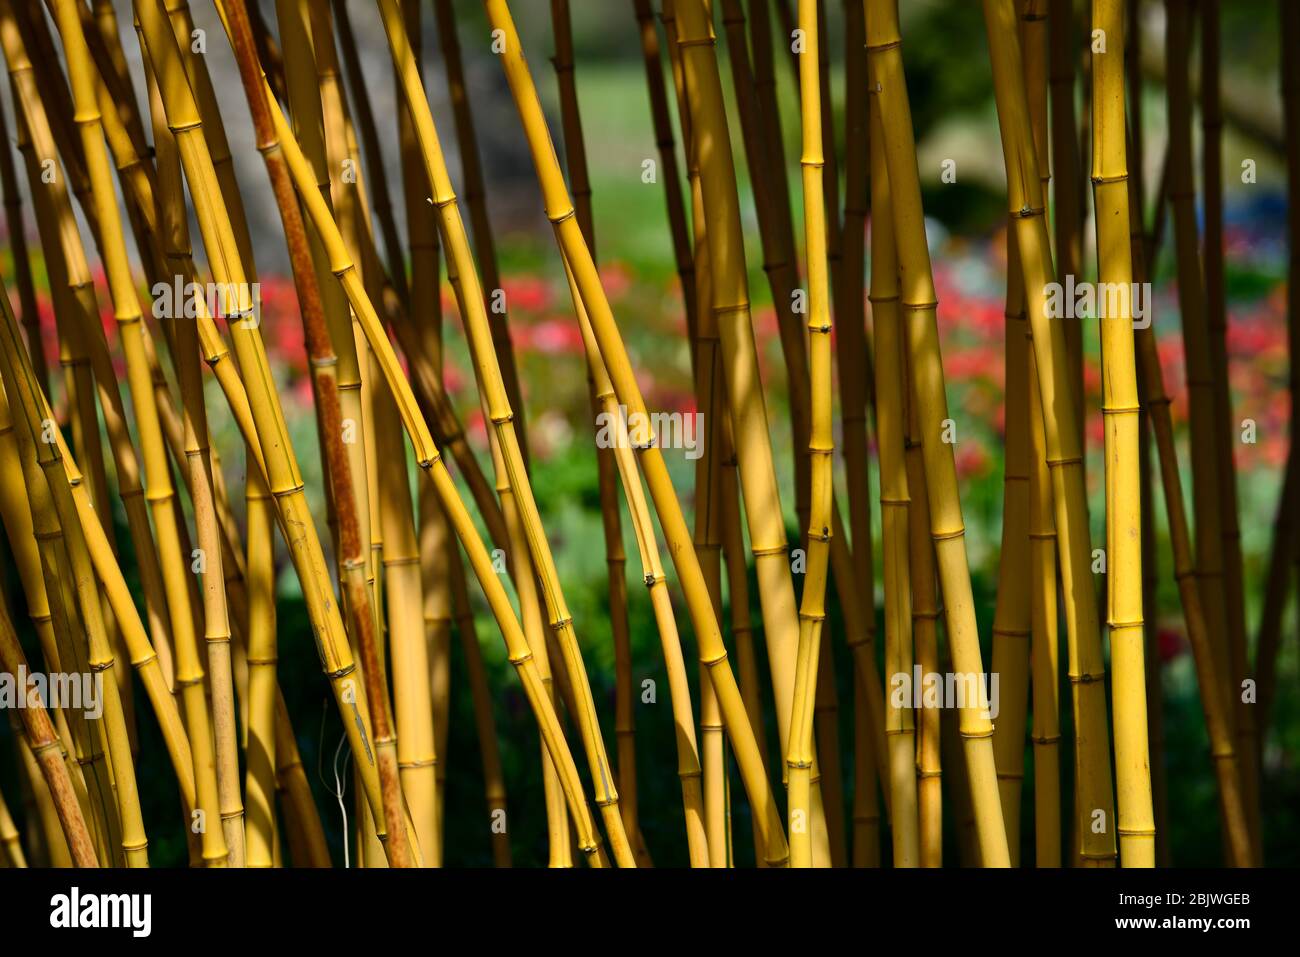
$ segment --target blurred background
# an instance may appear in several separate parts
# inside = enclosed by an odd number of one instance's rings
[[[980,4],[966,0],[908,0],[903,6],[904,53],[939,300],[939,319],[971,563],[987,663],[1001,529],[1005,256],[1005,179]],[[612,750],[613,662],[594,448],[582,344],[532,167],[480,3],[458,0],[455,5],[524,392],[535,488]],[[1255,444],[1236,443],[1250,631],[1257,625],[1288,443],[1291,398],[1286,387],[1286,195],[1278,62],[1278,0],[1242,0],[1222,5],[1223,86],[1229,365],[1235,416],[1258,424]],[[632,0],[571,0],[577,77],[593,190],[598,258],[606,287],[651,409],[694,411],[685,324],[661,184],[642,182],[642,162],[657,156]],[[253,230],[264,299],[263,325],[308,491],[324,519],[320,462],[301,330],[280,227],[230,51],[210,2],[194,0]],[[1166,739],[1151,746],[1168,775],[1170,848],[1175,865],[1216,865],[1222,858],[1211,763],[1157,489],[1158,606],[1146,614],[1157,621]],[[279,626],[282,683],[337,863],[342,863],[345,825],[334,791],[352,786],[339,746],[343,734],[319,669],[299,588],[280,545]],[[630,590],[635,685],[652,678],[662,690],[657,703],[636,705],[641,826],[657,865],[685,864],[671,715],[658,639],[644,588]],[[536,729],[490,616],[472,587],[495,699],[516,865],[545,864],[545,828]],[[1273,720],[1264,745],[1264,844],[1269,865],[1300,864],[1300,693],[1300,617],[1288,609]],[[460,648],[453,642],[452,727],[447,763],[446,860],[452,864],[491,864],[479,758]],[[786,384],[738,128],[733,127],[761,364],[789,536],[797,539]],[[155,727],[141,720],[141,782],[154,864],[184,864],[185,844],[176,822],[177,796]],[[391,183],[400,183],[393,79],[385,41],[373,3],[349,0]],[[1142,3],[1146,196],[1156,196],[1166,139],[1162,3]],[[1158,257],[1153,315],[1185,461],[1186,390],[1172,246],[1167,242]],[[511,5],[561,153],[549,3],[517,0]],[[486,438],[459,319],[444,281],[448,389],[486,466]],[[1089,491],[1094,545],[1105,541],[1097,323],[1085,324]],[[425,82],[457,187],[460,165],[438,44],[426,4]],[[846,785],[852,785],[851,666],[832,588],[831,619]],[[243,451],[220,393],[210,382],[209,412],[235,506],[242,510]],[[776,58],[795,214],[800,217],[796,88],[790,58]],[[827,0],[836,140],[843,143],[843,4]],[[732,788],[737,863],[753,861],[748,814],[741,787]],[[48,353],[54,358],[53,321],[38,243],[33,242]],[[680,452],[668,452],[679,495],[690,512],[693,469]],[[14,785],[14,749],[0,746],[0,784]],[[725,41],[719,41],[724,89],[736,123]],[[1032,799],[1024,799],[1026,859],[1032,859]],[[139,49],[133,34],[122,37],[139,87]],[[1076,46],[1086,58],[1085,4],[1080,4]],[[684,613],[679,615],[689,663],[695,650]],[[945,840],[946,862],[957,861],[957,842],[951,829]],[[1085,248],[1084,277],[1096,275],[1094,250]],[[102,297],[111,343],[117,342],[107,295]],[[945,160],[955,161],[955,183],[939,178]],[[130,3],[119,0],[120,21],[129,35]],[[1256,182],[1241,182],[1245,160],[1255,163]],[[10,248],[2,243],[0,269],[11,275]],[[1085,125],[1088,111],[1080,86],[1077,111]],[[274,3],[262,2],[264,18],[274,25]],[[628,554],[637,554],[625,516]],[[775,722],[766,729],[775,753]]]

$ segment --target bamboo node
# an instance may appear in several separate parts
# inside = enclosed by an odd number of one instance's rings
[[[937,542],[959,538],[963,537],[965,533],[964,526],[960,526],[953,531],[943,532],[932,532],[931,536],[933,541]]]
[[[398,762],[399,769],[412,769],[426,767],[434,767],[438,765],[437,757],[411,760]]]
[[[1053,735],[1031,735],[1031,741],[1035,744],[1047,745],[1056,744],[1061,741],[1061,734]]]
[[[1110,408],[1103,407],[1102,411],[1103,415],[1114,415],[1140,413],[1142,410],[1139,405],[1134,405]]]
[[[1070,681],[1075,684],[1086,684],[1098,682],[1104,682],[1105,678],[1104,670],[1097,673],[1069,674]]]
[[[556,214],[552,214],[548,213],[548,218],[552,224],[557,226],[576,215],[576,210],[571,204],[566,211]]]
[[[865,44],[865,49],[870,53],[876,54],[901,47],[902,43],[901,38],[893,40],[887,41],[882,43],[874,44],[869,43]],[[878,82],[875,87],[877,92],[881,89]]]
[[[751,545],[751,553],[756,559],[762,557],[781,554],[787,554],[789,550],[788,544],[784,542],[776,545],[766,546]]]
[[[908,311],[922,311],[937,310],[939,303],[935,300],[924,302],[911,302],[901,301],[901,308]]]
[[[1031,636],[1031,631],[1027,629],[1013,629],[995,626],[992,630],[993,635],[1001,635],[1005,637],[1020,637],[1027,638]]]
[[[1054,458],[1048,455],[1047,460],[1048,466],[1052,468],[1069,466],[1070,465],[1082,465],[1082,456],[1077,455],[1068,457]]]
[[[1012,211],[1011,215],[1016,218],[1023,219],[1033,218],[1037,216],[1042,216],[1044,212],[1044,207],[1040,206],[1036,207],[1025,205],[1018,210]]]
[[[1127,172],[1110,175],[1093,175],[1090,181],[1095,185],[1104,185],[1110,183],[1126,182],[1128,178]]]
[[[279,498],[289,496],[304,491],[305,485],[300,481],[294,485],[278,489],[271,489],[272,497]]]
[[[332,671],[326,671],[325,676],[331,681],[345,677],[355,672],[356,668],[355,663],[350,663],[342,668]]]
[[[1133,620],[1114,620],[1108,621],[1108,625],[1111,630],[1138,628],[1144,627],[1144,620],[1141,618]]]

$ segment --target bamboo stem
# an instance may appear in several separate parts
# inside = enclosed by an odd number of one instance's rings
[[[1100,318],[1106,434],[1107,606],[1112,659],[1118,830],[1122,866],[1155,867],[1155,828],[1149,760],[1142,594],[1141,511],[1139,464],[1139,407],[1133,342],[1134,304],[1128,295],[1121,294],[1118,315],[1109,310]],[[1105,51],[1092,53],[1093,167],[1100,288],[1133,289],[1131,244],[1124,231],[1129,220],[1128,170],[1125,145],[1124,44],[1126,22],[1121,1],[1099,0],[1094,4],[1092,28],[1108,38]]]
[[[787,857],[786,845],[770,787],[766,781],[744,705],[729,665],[703,577],[660,449],[652,441],[637,447],[638,457],[687,598],[700,649],[700,658],[709,671],[741,770],[755,818],[764,822],[763,853],[771,864],[783,864]],[[487,0],[489,21],[504,32],[502,62],[541,178],[547,214],[554,225],[565,259],[572,271],[620,403],[645,420],[646,408],[598,275],[573,216],[573,206],[561,177],[532,79],[524,62],[518,36],[504,0]]]
[[[949,419],[944,391],[936,315],[936,298],[925,235],[911,118],[903,75],[896,4],[888,0],[866,0],[870,84],[879,109],[892,198],[901,275],[900,306],[905,318],[907,346],[913,369],[914,400],[917,404],[931,529],[946,608],[946,622],[956,671],[968,676],[983,675],[977,634],[952,446],[942,440]],[[992,726],[983,703],[967,702],[960,714],[961,731],[983,862],[986,866],[1009,866],[1009,857],[999,801],[991,738]]]

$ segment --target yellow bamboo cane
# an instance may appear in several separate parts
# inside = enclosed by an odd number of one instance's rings
[[[22,215],[22,199],[19,191],[12,153],[7,149],[0,152],[0,186],[2,186],[8,239],[12,249],[15,277],[21,311],[21,322],[26,332],[27,344],[32,357],[34,369],[42,389],[48,393],[50,378],[40,324],[34,283],[32,277],[31,262]],[[0,134],[7,143],[11,137],[3,108],[0,108]],[[17,117],[17,126],[22,127],[21,117]]]
[[[446,67],[466,184],[465,194],[484,280],[495,294],[500,287],[495,248],[485,200],[476,134],[466,95],[459,44],[450,6],[441,2],[435,6]],[[495,434],[489,434],[503,511],[508,517],[500,541],[511,540],[506,562],[518,590],[525,636],[534,652],[539,672],[548,694],[554,702],[551,664],[537,583],[513,493],[503,467]],[[555,766],[543,743],[542,751],[543,779],[550,839],[550,865],[557,868],[572,866],[571,844],[564,796]],[[505,312],[491,324],[492,339],[512,409],[523,409]],[[520,415],[515,424],[522,455],[527,464],[527,446],[524,417]],[[448,261],[448,277],[458,297],[464,298],[454,261]],[[463,466],[465,458],[457,452],[464,441],[449,446]],[[475,498],[482,510],[485,501],[476,493]],[[404,344],[409,358],[412,350]],[[378,156],[377,144],[371,152]]]
[[[307,532],[287,535],[316,629],[323,667],[330,679],[345,720],[370,805],[377,811],[383,806],[365,718],[364,695],[350,676],[355,666],[343,632],[342,620],[332,599],[319,542],[305,504],[295,459],[287,440],[282,412],[271,384],[265,349],[253,321],[256,315],[226,208],[221,204],[215,174],[202,132],[202,123],[172,35],[155,2],[142,2],[136,8],[148,49],[159,70],[169,124],[177,139],[209,260],[220,283],[235,291],[234,307],[227,310],[240,367],[252,390],[248,395],[250,413],[265,456],[282,526]]]
[[[361,285],[355,266],[348,256],[337,227],[313,183],[310,167],[274,101],[270,103],[273,120],[297,189],[314,226],[322,235],[334,272],[344,286],[390,388],[396,391],[403,423],[415,442],[418,464],[431,471],[440,498],[468,552],[477,577],[487,593],[495,616],[501,622],[512,661],[517,666],[530,702],[541,722],[548,747],[560,768],[571,810],[580,825],[581,846],[593,862],[599,861],[599,850],[582,797],[577,775],[548,701],[544,701],[541,682],[508,600],[492,566],[491,559],[459,497],[424,422],[415,409],[414,398],[397,365],[395,354],[382,332],[375,310]]]
[[[735,678],[726,660],[726,653],[695,552],[660,449],[653,442],[637,448],[638,458],[683,586],[700,647],[700,658],[708,669],[741,771],[755,818],[764,823],[762,852],[770,863],[781,864],[787,860],[787,849],[777,810],[757,752],[755,740]],[[561,177],[536,90],[523,57],[518,35],[505,0],[487,0],[486,6],[493,28],[502,30],[503,47],[502,61],[543,187],[545,205],[566,260],[572,271],[617,396],[630,415],[647,416],[646,407],[600,280],[573,215],[573,205]]]
[[[451,0],[435,0],[434,9],[438,24],[439,39],[445,65],[457,137],[461,150],[462,173],[465,181],[463,197],[468,208],[476,255],[482,275],[484,288],[494,291],[502,289],[496,248],[486,202],[487,197],[474,115],[469,102]],[[512,407],[521,413],[515,424],[521,447],[527,457],[528,445],[522,393],[507,319],[509,306],[505,303],[505,310],[492,325],[492,335],[506,390]]]
[[[798,630],[796,609],[770,445],[765,424],[767,420],[759,382],[745,271],[737,190],[715,53],[712,23],[703,0],[681,0],[675,6],[678,37],[700,155],[700,176],[709,222],[708,240],[713,280],[712,307],[716,314],[736,440],[740,477],[759,585],[783,754],[788,748]]]
[[[19,716],[11,713],[9,720],[11,732],[17,744],[24,787],[24,815],[28,823],[30,856],[37,866],[64,868],[73,866],[72,858],[51,790],[46,783],[42,769],[25,736]],[[55,756],[68,776],[68,786],[75,804],[77,797],[62,740],[55,740]]]
[[[1114,809],[1105,707],[1104,670],[1091,565],[1078,424],[1078,409],[1069,385],[1069,357],[1060,323],[1047,314],[1047,306],[1053,274],[1042,193],[1026,95],[1013,4],[1008,0],[986,0],[984,7],[1004,149],[1008,168],[1009,207],[1013,218],[1026,289],[1026,299],[1044,414],[1045,434],[1052,477],[1058,541],[1070,639],[1071,677],[1075,692],[1077,809],[1085,862],[1102,867],[1113,862],[1115,853]]]
[[[942,440],[949,421],[938,341],[935,292],[926,243],[910,111],[903,74],[896,4],[889,0],[866,0],[870,84],[879,105],[900,262],[900,308],[904,315],[908,352],[912,362],[914,400],[918,406],[931,532],[934,539],[954,668],[965,676],[980,676],[982,672],[952,446]],[[962,739],[984,866],[1008,866],[1009,859],[998,794],[991,738],[992,728],[984,702],[968,702],[960,714]]]
[[[41,184],[31,189],[57,313],[65,316],[67,341],[84,345],[93,375],[92,390],[77,389],[79,397],[97,389],[116,469],[119,495],[125,509],[151,632],[166,674],[172,674],[169,630],[161,575],[146,505],[141,495],[138,463],[128,435],[125,414],[105,345],[86,258],[63,178],[59,175],[57,152],[32,67],[8,0],[0,5],[0,40],[3,44],[16,97],[24,110],[19,123],[19,146],[25,158],[29,185]],[[99,485],[102,470],[92,466],[93,501],[105,502],[107,494]],[[55,163],[53,182],[42,181],[46,161]]]
[[[1126,867],[1155,867],[1155,833],[1148,752],[1141,566],[1140,485],[1138,470],[1138,400],[1133,339],[1134,308],[1128,293],[1133,287],[1128,202],[1123,52],[1126,27],[1122,2],[1099,0],[1093,6],[1092,28],[1107,38],[1105,52],[1092,53],[1093,163],[1099,273],[1102,288],[1120,288],[1117,315],[1108,310],[1101,318],[1106,454],[1108,590],[1108,621],[1112,655],[1118,822],[1121,862]]]
[[[1000,676],[999,721],[995,724],[994,743],[1003,813],[1012,865],[1020,866],[1020,810],[1023,785],[1027,694],[1029,683],[1031,621],[1030,523],[1031,471],[1028,408],[1029,389],[1023,277],[1014,231],[1008,226],[1004,428],[1006,456],[1005,465],[1003,522],[997,598],[993,629],[993,672]],[[1037,122],[1046,116],[1045,12],[1034,2],[1019,4],[1020,35],[1024,52],[1025,80],[1041,170],[1046,169],[1046,126]]]
[[[25,738],[24,744],[37,759],[44,782],[50,793],[73,860],[78,867],[97,867],[98,863],[90,833],[74,793],[71,779],[60,752],[60,743],[43,701],[20,710]],[[26,658],[18,641],[7,606],[0,595],[0,663],[12,676],[26,668]],[[4,837],[14,866],[23,866],[20,862],[22,852],[12,820],[8,820],[8,833]],[[4,817],[8,819],[8,810],[4,809]]]
[[[894,867],[916,867],[919,862],[919,844],[914,717],[912,713],[912,695],[905,691],[912,685],[913,594],[926,589],[925,582],[911,583],[909,522],[915,520],[909,513],[910,486],[904,449],[911,403],[905,402],[904,342],[899,313],[898,262],[896,253],[889,176],[884,163],[883,138],[877,134],[871,140],[873,232],[871,290],[876,351],[875,389],[876,421],[881,474],[880,491],[885,607],[885,671],[890,691],[885,717],[889,757],[888,788],[891,794],[890,814]],[[879,119],[877,103],[871,103],[872,117]],[[918,560],[918,574],[925,574],[926,564]]]
[[[0,331],[0,362],[11,403],[22,411],[17,430],[21,446],[30,441],[39,462],[67,552],[68,570],[75,584],[76,598],[87,633],[86,673],[103,674],[104,721],[98,726],[111,762],[111,778],[121,829],[118,838],[127,867],[144,867],[148,865],[146,838],[124,714],[113,667],[115,663],[104,626],[103,612],[82,526],[76,511],[71,488],[55,443],[41,439],[46,426],[39,390],[5,291],[0,287],[0,303],[3,307],[3,327]]]
[[[624,824],[641,865],[650,862],[640,833],[637,796],[637,778],[631,648],[627,595],[626,564],[618,494],[619,470],[614,449],[597,445],[598,486],[609,583],[609,613],[615,657],[615,726],[618,761],[617,770]],[[554,62],[560,94],[561,118],[566,158],[579,224],[594,258],[596,250],[591,188],[576,81],[569,0],[551,0],[551,16],[556,50]],[[594,356],[588,351],[590,405],[594,417],[600,416],[602,400],[595,395],[598,377],[592,368]]]
[[[28,866],[20,835],[16,827],[11,813],[2,793],[0,793],[0,866],[20,869],[24,869]]]
[[[907,475],[909,494],[908,525],[912,612],[913,661],[922,675],[939,673],[938,620],[940,612],[937,591],[934,547],[930,534],[928,498],[921,491],[926,487],[918,405],[911,395],[910,369],[906,369],[909,384],[904,390],[904,399],[908,410],[906,443]],[[943,853],[942,734],[941,709],[926,703],[923,695],[917,738],[916,776],[919,867],[941,867]],[[882,234],[889,220],[873,216]],[[915,496],[909,495],[912,488],[919,490]]]
[[[789,773],[792,866],[810,867],[813,863],[813,728],[817,667],[825,609],[825,597],[831,529],[833,436],[831,428],[830,283],[827,256],[827,232],[822,178],[824,162],[819,61],[818,4],[813,0],[800,0],[798,17],[807,42],[799,62],[803,152],[802,157],[806,247],[808,259],[809,291],[808,333],[812,395],[810,425],[810,508],[808,530],[808,564],[800,611],[800,627],[787,762]],[[907,780],[914,782],[909,766]]]
[[[231,633],[213,485],[206,410],[203,396],[196,327],[183,317],[171,316],[173,357],[180,383],[184,414],[184,446],[199,546],[191,567],[200,571],[203,583],[202,608],[215,745],[215,767],[221,823],[232,867],[245,867],[244,809],[240,790],[231,647]],[[161,233],[166,258],[176,276],[192,271],[190,243],[179,156],[163,115],[154,112],[154,141],[158,165]]]
[[[153,513],[177,666],[176,680],[185,701],[186,721],[194,754],[198,802],[197,809],[202,811],[203,856],[210,866],[222,866],[230,853],[222,828],[216,771],[210,736],[211,719],[208,710],[188,585],[183,574],[192,560],[185,556],[172,503],[174,494],[144,344],[139,299],[131,273],[104,141],[102,115],[95,101],[96,77],[78,14],[79,3],[60,0],[56,20],[68,57],[71,82],[81,124],[82,141],[93,197],[101,227],[100,243],[128,370],[128,380],[143,452],[146,497]]]
[[[708,240],[708,225],[704,210],[692,110],[678,37],[675,2],[665,3],[665,25],[691,193],[694,278],[694,323],[688,326],[696,401],[704,424],[703,453],[695,464],[694,545],[717,621],[722,621],[722,588],[721,555],[723,530],[731,504],[723,496],[724,420],[728,420],[721,374],[717,316],[712,307],[713,278]],[[709,866],[721,868],[731,865],[727,807],[729,798],[723,725],[717,695],[707,675],[707,668],[700,664],[700,761],[702,768],[703,819]],[[745,699],[753,728],[763,727],[752,718],[753,696]],[[767,755],[761,751],[765,768]]]
[[[445,242],[462,288],[461,305],[486,411],[494,427],[506,475],[515,494],[526,533],[530,555],[539,574],[550,627],[555,632],[564,667],[575,692],[576,718],[591,769],[596,802],[604,819],[614,857],[620,866],[635,866],[635,858],[618,805],[618,793],[612,779],[590,689],[570,615],[530,487],[512,420],[513,416],[491,340],[484,301],[469,250],[468,241],[429,109],[411,54],[409,41],[393,0],[380,0],[380,9],[395,64],[401,72],[404,97],[414,119]]]

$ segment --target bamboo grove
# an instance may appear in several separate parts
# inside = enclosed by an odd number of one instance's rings
[[[587,4],[548,0],[554,70],[528,62],[509,0],[43,0],[0,0],[0,39],[12,97],[0,106],[0,165],[9,243],[0,328],[0,505],[7,570],[0,593],[0,670],[102,679],[101,714],[31,693],[9,715],[17,786],[0,796],[0,860],[10,866],[147,867],[153,860],[141,793],[165,778],[181,797],[163,827],[197,867],[455,867],[447,835],[470,830],[500,868],[519,855],[511,809],[538,806],[549,866],[1153,867],[1170,863],[1169,824],[1181,811],[1163,773],[1162,679],[1153,602],[1161,579],[1177,592],[1208,743],[1196,772],[1216,793],[1224,863],[1264,863],[1263,761],[1288,625],[1300,467],[1289,458],[1266,576],[1250,581],[1243,556],[1226,296],[1220,0],[980,0],[1005,174],[1005,371],[1000,542],[968,539],[941,333],[941,302],[923,200],[941,173],[919,162],[908,88],[917,84],[898,1],[614,0],[639,43],[656,167],[703,452],[683,470],[644,390],[650,379],[600,268],[589,144],[603,119],[581,109],[573,24]],[[603,555],[608,629],[569,610],[548,501],[538,499],[528,379],[516,354],[481,114],[466,63],[498,70],[533,167],[527,185],[554,230],[553,269],[581,344],[591,418],[571,424],[593,451]],[[257,261],[287,256],[309,364],[317,447],[295,449],[261,314]],[[1177,439],[1155,332],[1129,294],[1149,281],[1167,238],[1175,264],[1191,437]],[[351,758],[338,794],[344,837],[300,750],[316,719],[288,707],[301,689],[330,698]],[[489,647],[503,648],[532,727],[528,786],[506,788]],[[1144,182],[1143,19],[1159,6],[1168,125],[1160,183]],[[1300,64],[1282,55],[1287,196],[1300,195]],[[672,753],[646,744],[639,677],[650,665],[666,674]],[[1050,289],[1068,279],[1121,291],[1096,322],[1054,313]],[[775,403],[765,381],[756,302],[773,302],[786,402]],[[200,5],[218,16],[239,77],[214,77],[194,21]],[[269,189],[238,181],[229,126],[248,117]],[[917,674],[973,679],[957,703],[896,690]],[[972,578],[972,546],[996,551],[996,590],[986,616]],[[448,383],[448,341],[463,338],[474,376],[468,403]],[[308,622],[292,629],[279,620],[277,575],[295,579]],[[313,642],[325,680],[282,664],[283,644]],[[1089,410],[1083,372],[1086,337],[1100,349],[1101,408]],[[1300,8],[1271,2],[1283,51],[1300,46]],[[382,116],[363,65],[380,57],[397,113]],[[1299,390],[1300,309],[1286,300],[1292,396]],[[1103,475],[1087,475],[1087,417],[1100,412]],[[1300,205],[1288,204],[1289,281],[1300,281]],[[449,814],[449,790],[470,785],[482,795],[474,814]],[[658,660],[637,662],[631,636],[645,614]],[[274,230],[250,228],[252,197],[274,197]],[[323,515],[309,505],[302,455],[323,478]],[[676,764],[668,808],[639,801]],[[613,675],[597,671],[593,631],[609,635]],[[161,313],[153,291],[194,286],[219,295],[181,294]],[[457,728],[453,699],[472,700],[473,727]],[[1103,516],[1089,515],[1089,479],[1104,489]],[[233,423],[240,441],[218,448],[218,423]],[[426,92],[438,70],[448,109]]]

